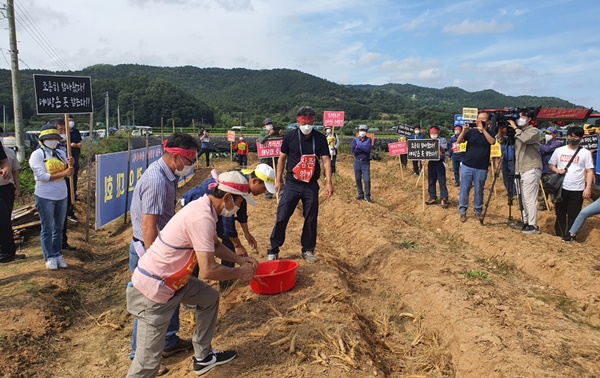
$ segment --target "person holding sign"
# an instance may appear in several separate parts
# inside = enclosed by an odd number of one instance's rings
[[[73,183],[75,195],[75,200],[78,200],[77,194],[77,190],[78,174],[80,167],[80,158],[82,143],[82,137],[80,131],[77,129],[75,120],[71,115],[68,120],[68,130],[70,134],[71,150],[72,155],[74,159],[74,166]],[[74,215],[70,214],[69,219],[71,221],[78,222]]]
[[[339,148],[340,142],[338,134],[334,133],[331,126],[326,126],[325,128],[326,136],[329,147],[331,158],[331,167],[332,175],[335,174],[335,167],[337,155],[337,149]]]
[[[370,157],[372,146],[371,138],[366,136],[368,128],[367,125],[359,125],[358,130],[359,136],[353,139],[351,145],[351,151],[354,156],[354,170],[356,186],[358,193],[357,200],[365,200],[370,203],[372,202],[370,188],[371,188],[370,175]],[[364,179],[364,192],[362,183]]]
[[[30,156],[29,163],[34,175],[36,183],[35,188],[35,201],[41,223],[40,239],[47,270],[55,270],[68,267],[63,258],[61,250],[63,237],[63,229],[67,211],[67,203],[68,189],[63,178],[73,176],[73,158],[68,158],[64,152],[57,148],[61,139],[59,132],[55,125],[47,124],[42,127],[39,137],[39,147]]]
[[[245,141],[243,136],[240,136],[238,141],[234,147],[234,148],[237,152],[237,157],[240,169],[241,168],[246,168],[247,166],[248,154],[249,149],[248,142]]]
[[[428,187],[429,199],[425,203],[428,205],[437,204],[436,182],[439,182],[440,189],[441,205],[444,209],[448,207],[448,192],[446,182],[446,178],[445,153],[448,147],[447,140],[439,137],[439,128],[433,125],[430,129],[430,138],[434,140],[439,140],[440,152],[440,159],[436,161],[432,160],[428,161]]]
[[[198,153],[197,158],[200,159],[203,154],[206,154],[206,168],[210,167],[210,153],[212,146],[212,139],[209,134],[208,130],[203,130],[202,134],[199,138],[201,143],[201,147],[199,152]]]
[[[407,138],[409,139],[426,139],[425,135],[421,133],[420,126],[415,126],[413,130],[413,134],[412,135]],[[421,162],[417,160],[413,160],[413,175],[419,176],[422,168],[422,162]]]
[[[540,140],[538,130],[530,124],[536,117],[535,111],[531,110],[524,110],[519,113],[519,118],[516,123],[511,119],[508,120],[508,127],[512,128],[515,132],[515,180],[520,180],[521,193],[523,206],[521,230],[526,234],[541,234],[537,222],[538,198],[541,177],[542,173],[542,160],[540,150]]]
[[[333,189],[331,173],[331,162],[328,145],[325,135],[314,130],[315,110],[308,106],[303,106],[298,110],[297,115],[298,128],[289,132],[284,136],[276,172],[275,189],[279,194],[283,182],[284,166],[286,182],[278,204],[276,221],[270,237],[271,248],[267,252],[269,261],[278,259],[280,247],[284,244],[288,222],[295,210],[299,201],[302,201],[304,221],[301,239],[302,253],[302,258],[311,263],[319,261],[314,255],[317,233],[317,222],[319,202],[318,196],[319,192],[318,181],[321,169],[320,164],[322,159],[325,172],[327,195],[328,199],[333,193]]]
[[[271,118],[266,118],[263,122],[263,129],[259,135],[258,140],[259,143],[264,144],[266,141],[274,139],[279,139],[283,138],[284,134],[283,130],[279,127],[275,127]],[[270,166],[274,169],[276,169],[278,163],[279,157],[273,158],[265,158],[261,159],[261,164],[266,164]],[[266,199],[273,199],[273,194],[268,191],[264,194]]]
[[[489,116],[487,112],[478,113],[474,128],[464,126],[457,140],[457,143],[467,142],[466,150],[464,154],[461,170],[459,205],[460,221],[464,223],[467,219],[466,213],[468,208],[469,196],[471,187],[474,186],[474,214],[476,218],[481,219],[484,197],[484,187],[487,176],[490,163],[490,154],[491,146],[495,143],[496,139],[489,134]]]
[[[460,168],[462,161],[464,153],[460,151],[460,145],[457,141],[460,134],[462,130],[462,126],[458,125],[454,127],[454,135],[450,138],[450,145],[451,147],[448,151],[449,157],[452,163],[452,170],[454,174],[455,183],[454,186],[456,187],[460,187]]]
[[[10,148],[8,143],[9,138],[2,138],[4,131],[0,126],[0,263],[6,263],[27,257],[23,254],[16,254],[12,225],[11,216],[14,204],[14,200],[20,196],[20,186],[19,175],[20,165],[16,157],[15,151],[12,149],[16,144],[15,138],[10,137]]]

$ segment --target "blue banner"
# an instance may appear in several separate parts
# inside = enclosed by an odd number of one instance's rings
[[[97,155],[96,162],[96,230],[120,217],[124,215],[130,208],[133,191],[137,182],[142,175],[146,168],[146,148],[131,150],[131,162],[129,171],[127,174],[128,151],[101,155]],[[127,208],[125,207],[126,203],[126,195],[129,197],[127,201]],[[127,178],[130,180],[127,184]]]
[[[163,150],[161,145],[148,147],[147,153],[145,148],[137,149],[131,151],[130,167],[127,178],[126,174],[129,155],[127,151],[96,156],[96,230],[117,219],[130,211],[133,193],[136,184],[146,170],[146,167],[155,162],[163,156]],[[179,178],[180,186],[186,183],[194,174],[193,169],[188,176]],[[126,201],[126,193],[129,199]],[[127,209],[125,206],[127,201]]]
[[[463,126],[464,122],[463,119],[463,115],[461,114],[455,114],[454,117],[454,126]]]

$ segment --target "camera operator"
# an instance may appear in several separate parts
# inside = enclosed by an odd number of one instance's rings
[[[530,122],[536,118],[535,111],[531,110],[524,110],[519,113],[519,118],[516,122],[513,120],[508,120],[508,127],[512,128],[515,132],[515,171],[517,175],[514,180],[520,180],[523,207],[521,228],[523,233],[528,234],[539,234],[540,232],[537,222],[537,213],[539,188],[542,170],[542,163],[540,149],[540,139],[538,130]]]
[[[468,208],[469,196],[471,186],[474,186],[474,213],[476,218],[481,219],[483,207],[484,193],[484,185],[487,178],[488,170],[490,162],[490,153],[491,147],[495,142],[495,138],[489,134],[489,115],[485,111],[478,114],[476,123],[463,128],[456,142],[461,143],[467,140],[466,150],[464,154],[461,168],[459,204],[460,221],[464,223],[467,219],[466,212]]]

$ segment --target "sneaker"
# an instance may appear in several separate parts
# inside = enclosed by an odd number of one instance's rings
[[[474,212],[474,217],[479,220],[481,221],[482,217],[482,214]]]
[[[454,186],[456,187],[460,187],[460,183],[459,182],[455,182]]]
[[[419,176],[419,173],[414,172],[413,175],[415,176]]]
[[[527,234],[540,234],[541,232],[537,226],[527,225],[522,231],[522,233]]]
[[[70,250],[72,251],[77,249],[77,248],[68,244],[64,244],[61,249],[64,250]]]
[[[356,197],[356,200],[364,200],[364,196],[360,196],[360,195]]]
[[[425,201],[425,204],[428,205],[432,205],[437,203],[437,200],[433,198],[428,199],[430,200]]]
[[[366,197],[366,202],[371,203],[373,202],[371,198],[370,197]]]
[[[278,254],[268,254],[268,256],[267,260],[270,261],[274,260],[278,260]]]
[[[78,219],[74,216],[76,215],[69,215],[68,217],[67,215],[67,220],[73,223],[78,223]]]
[[[61,254],[61,256],[56,257],[56,260],[58,267],[63,268],[63,269],[68,267]]]
[[[234,359],[238,354],[234,351],[218,351],[212,350],[207,357],[202,360],[199,360],[195,357],[193,357],[193,368],[194,372],[198,375],[202,375],[209,371],[216,366],[224,364]]]
[[[467,218],[466,214],[460,214],[460,221],[464,223],[465,222],[467,221]]]
[[[441,203],[441,207],[444,209],[448,208],[449,204],[448,203],[448,199],[442,199]]]
[[[192,341],[188,339],[183,339],[179,338],[177,342],[172,346],[163,350],[161,355],[165,358],[173,355],[180,352],[192,349],[193,347]]]
[[[562,241],[566,243],[569,243],[576,242],[576,235],[573,235],[569,233],[570,234],[568,234],[562,238]]]
[[[316,263],[318,260],[314,255],[312,251],[303,251],[302,254],[302,258],[308,262],[312,263]]]
[[[49,258],[46,262],[46,268],[50,270],[58,270],[58,266],[56,258]]]

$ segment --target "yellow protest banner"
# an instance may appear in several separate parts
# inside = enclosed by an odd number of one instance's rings
[[[463,116],[462,114],[463,121],[475,121],[477,118],[478,112],[478,108],[468,108],[464,107],[463,110]]]
[[[494,145],[491,146],[490,156],[493,157],[501,157],[502,155],[500,144],[497,140]]]

